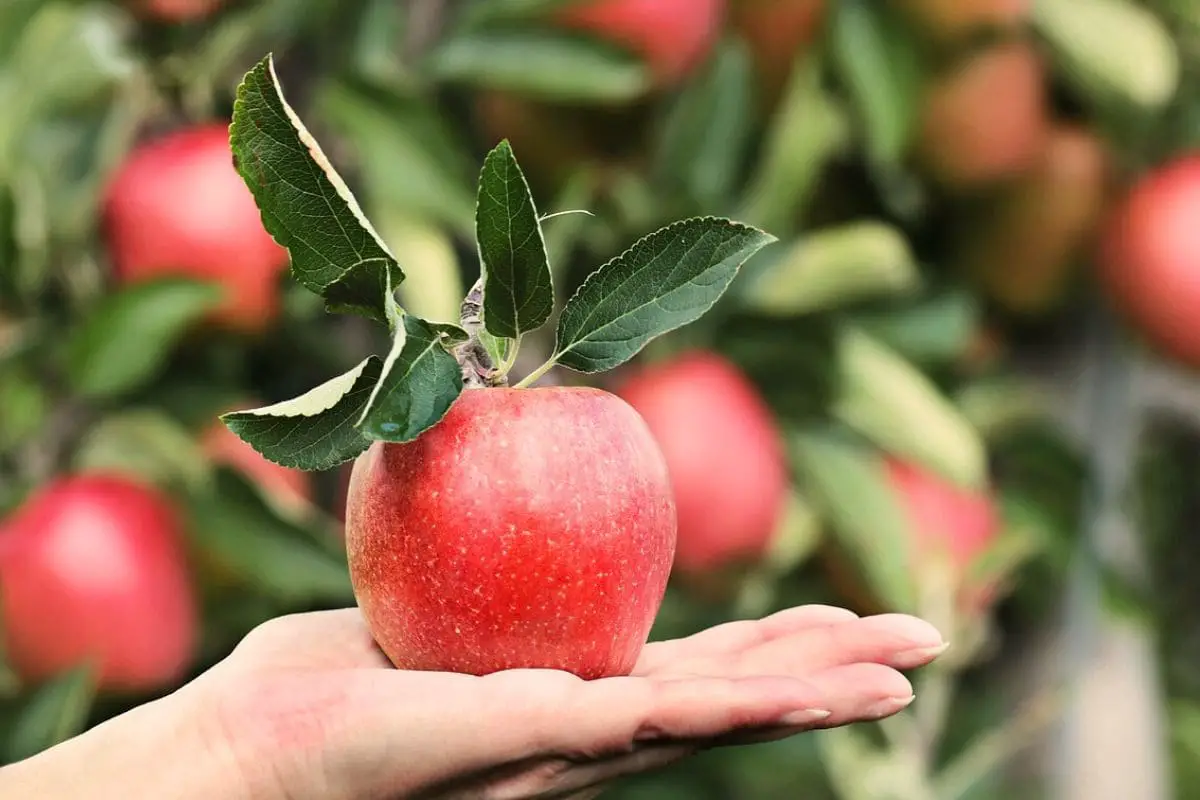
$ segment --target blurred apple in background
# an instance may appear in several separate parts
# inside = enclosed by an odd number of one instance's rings
[[[732,26],[745,39],[758,76],[761,94],[760,101],[765,108],[773,107],[782,93],[796,60],[816,40],[826,16],[827,0],[732,0],[729,11]]]
[[[151,691],[168,686],[182,676],[193,655],[197,634],[197,618],[180,521],[166,497],[146,485],[115,475],[87,474],[59,478],[34,493],[0,528],[0,598],[6,656],[20,676],[35,682],[90,661],[98,667],[98,687],[116,691]]]
[[[694,351],[663,362],[647,365],[616,387],[616,393],[636,409],[646,421],[665,456],[675,497],[678,522],[675,568],[685,575],[716,571],[739,563],[756,561],[768,551],[785,507],[789,480],[782,441],[772,415],[754,387],[734,365],[712,352]]]
[[[247,332],[263,331],[276,317],[280,308],[279,278],[288,266],[287,254],[266,231],[252,196],[233,166],[227,124],[211,124],[179,130],[138,146],[121,167],[108,188],[103,211],[103,227],[117,283],[129,284],[170,275],[217,282],[225,291],[225,300],[214,314],[214,320],[226,327]]]
[[[660,86],[675,85],[702,63],[709,53],[719,34],[725,9],[725,0],[581,0],[565,6],[555,13],[555,20],[561,27],[586,33],[633,52],[643,58]]]
[[[134,0],[133,7],[145,16],[162,22],[177,23],[196,21],[204,18],[213,13],[224,4],[225,0]]]
[[[987,611],[999,592],[994,577],[980,582],[971,575],[973,568],[995,543],[1000,533],[999,515],[990,493],[962,488],[918,465],[888,457],[884,462],[886,478],[906,518],[911,538],[906,544],[909,557],[909,572],[913,585],[920,590],[942,585],[949,590],[956,613],[967,619],[977,618]],[[863,614],[894,612],[865,581],[862,574],[836,546],[825,552],[825,562],[832,585],[851,607]]]
[[[980,209],[979,218],[961,229],[962,265],[994,301],[1009,311],[1021,314],[1042,314],[1059,305],[1094,234],[1104,213],[1110,158],[1101,140],[1085,128],[1064,125],[1053,128],[1045,150],[1032,171],[1004,189],[996,200]]]
[[[1033,0],[894,0],[895,5],[906,13],[917,27],[936,40],[949,43],[954,43],[968,38],[982,31],[1018,28],[1029,20]]]
[[[1026,41],[1008,41],[969,56],[935,79],[926,94],[917,151],[918,159],[934,179],[949,187],[968,187],[1012,178],[1032,168],[1044,151],[1049,129],[1045,66],[1034,46]]]
[[[1190,367],[1200,368],[1200,194],[1200,154],[1192,152],[1143,175],[1105,224],[1098,273],[1113,301],[1151,343]]]
[[[941,565],[948,566],[957,594],[960,610],[978,614],[991,603],[997,587],[973,584],[970,579],[971,568],[994,544],[1000,532],[999,518],[991,494],[962,488],[916,464],[890,459],[886,463],[889,481],[907,513],[915,539],[912,552],[917,561],[913,569],[918,572]]]

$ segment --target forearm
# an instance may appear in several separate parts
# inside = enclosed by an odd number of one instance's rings
[[[234,758],[196,728],[184,710],[185,699],[174,695],[134,709],[34,757],[0,769],[0,797],[10,800],[71,800],[84,797],[94,800],[213,800],[253,800],[244,787]]]

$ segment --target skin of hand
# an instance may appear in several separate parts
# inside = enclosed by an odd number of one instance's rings
[[[899,614],[860,618],[848,611],[825,606],[801,606],[759,620],[730,622],[684,639],[647,644],[632,675],[589,682],[552,670],[514,670],[482,676],[394,670],[376,647],[357,608],[279,617],[252,631],[228,658],[173,694],[137,708],[30,759],[0,770],[0,797],[39,800],[155,798],[165,800],[333,800],[593,798],[618,777],[661,767],[707,748],[774,740],[810,730],[885,718],[913,701],[912,685],[900,671],[927,665],[946,648],[938,631],[919,619]]]

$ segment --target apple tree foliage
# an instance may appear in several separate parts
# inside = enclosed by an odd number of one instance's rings
[[[464,369],[491,385],[505,382],[524,336],[546,324],[554,309],[553,280],[539,217],[531,192],[509,143],[504,140],[484,158],[476,205],[476,236],[481,268],[482,331],[469,332],[450,323],[434,324],[406,312],[394,299],[405,274],[313,137],[285,100],[270,56],[248,73],[238,90],[231,129],[234,161],[260,206],[267,229],[290,251],[292,276],[306,288],[323,297],[327,310],[355,313],[388,325],[393,340],[385,357],[370,356],[348,372],[296,398],[266,407],[224,415],[230,428],[275,464],[309,470],[329,469],[361,454],[372,440],[407,443],[441,420],[464,387]],[[615,368],[634,356],[652,339],[697,319],[721,297],[744,262],[775,237],[748,226],[710,216],[681,221],[649,234],[589,276],[560,311],[551,357],[516,387],[526,386],[557,364],[588,374]],[[472,366],[465,361],[481,358],[490,363]]]
[[[917,693],[955,700],[919,704],[893,724],[705,755],[683,767],[614,788],[613,797],[878,799],[881,785],[903,798],[1041,796],[1009,781],[1001,768],[1018,744],[1046,725],[1046,707],[996,701],[1011,680],[1006,648],[1042,631],[1076,557],[1137,488],[1136,524],[1150,577],[1104,563],[1102,607],[1154,633],[1166,682],[1177,795],[1200,793],[1200,688],[1193,675],[1200,639],[1193,536],[1196,414],[1190,376],[1156,368],[1135,381],[1090,288],[1091,234],[1056,250],[1045,227],[991,233],[1026,256],[985,282],[967,268],[988,225],[1012,217],[1006,186],[942,187],[916,160],[929,90],[954,63],[1007,38],[1037,37],[1050,116],[1100,139],[1113,164],[1114,192],[1145,169],[1200,145],[1200,14],[1190,0],[1037,0],[1019,22],[948,43],[916,10],[954,3],[793,0],[816,11],[809,36],[776,66],[746,18],[757,0],[733,0],[711,52],[682,83],[664,88],[633,48],[551,24],[557,7],[577,0],[245,0],[181,24],[153,18],[151,0],[9,0],[0,5],[0,511],[8,513],[56,474],[97,469],[124,471],[161,485],[185,515],[205,630],[192,674],[217,661],[257,623],[284,612],[353,604],[338,526],[346,464],[374,441],[409,442],[438,421],[464,390],[558,382],[608,386],[627,369],[693,348],[716,349],[748,374],[774,412],[790,458],[794,486],[770,554],[701,586],[672,585],[653,636],[684,635],[709,624],[805,602],[857,603],[847,573],[887,607],[939,616],[938,590],[909,568],[915,534],[886,479],[886,458],[909,459],[958,486],[995,489],[1004,535],[975,569],[1011,589],[994,612],[957,627],[951,669],[917,680]],[[195,274],[118,286],[105,244],[104,188],[136,144],[163,132],[214,119],[230,122],[230,157],[289,264],[280,317],[259,337],[205,327],[222,289]],[[85,664],[54,681],[32,686],[0,667],[0,761],[32,754],[145,699],[97,694]],[[205,452],[198,435],[219,419],[272,463],[311,472],[318,488],[304,507],[285,507],[251,476]],[[1132,384],[1157,393],[1136,453],[1128,441],[1140,418],[1120,409]],[[1005,299],[1043,293],[1028,265],[1069,276],[1035,315]],[[172,194],[183,215],[204,219],[202,193],[181,185]],[[762,88],[770,71],[781,71],[776,92]]]

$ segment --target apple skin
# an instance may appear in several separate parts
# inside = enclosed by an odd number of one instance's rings
[[[225,0],[136,0],[132,4],[133,8],[147,18],[169,23],[181,23],[197,21],[209,16],[223,5]]]
[[[636,53],[643,58],[660,86],[676,85],[692,72],[709,54],[719,34],[725,9],[726,0],[585,0],[579,3],[568,5],[554,14],[554,20],[560,27],[590,34]]]
[[[768,552],[786,505],[789,480],[783,443],[769,409],[748,379],[729,361],[710,351],[693,351],[636,372],[614,390],[644,418],[666,458],[678,515],[678,538],[674,566],[681,575],[701,577],[743,563],[752,563]]]
[[[1042,315],[1059,306],[1072,283],[1079,256],[1087,250],[1102,220],[1106,204],[1111,166],[1108,150],[1096,135],[1081,127],[1058,124],[1050,133],[1045,152],[1032,170],[1004,190],[994,203],[985,208],[976,224],[964,227],[962,263],[968,272],[996,303],[1013,314]]]
[[[1200,153],[1192,151],[1144,175],[1127,194],[1104,225],[1098,261],[1098,277],[1113,303],[1150,343],[1165,354],[1191,368],[1200,368],[1200,320],[1196,319],[1200,303],[1200,173]]]
[[[126,285],[171,275],[215,282],[223,288],[226,298],[213,315],[213,321],[226,328],[249,333],[263,330],[279,315],[279,276],[288,268],[288,253],[266,232],[253,197],[233,165],[227,124],[211,124],[181,129],[138,146],[119,169],[108,188],[103,207],[103,228],[117,283]]]
[[[312,475],[307,472],[282,466],[268,460],[218,420],[207,427],[201,434],[200,443],[203,451],[212,462],[237,470],[280,506],[289,509],[305,509],[311,505],[314,492]],[[252,400],[241,404],[237,408],[253,408],[264,404]]]
[[[936,564],[948,565],[954,585],[958,612],[969,618],[975,618],[986,612],[998,594],[999,587],[991,583],[976,586],[970,582],[969,572],[977,560],[991,548],[1000,534],[999,516],[991,492],[964,489],[919,465],[889,457],[884,461],[886,478],[908,520],[913,539],[909,544],[911,574],[919,584]],[[840,552],[828,552],[826,561],[833,584],[859,612],[871,614],[893,611],[878,599]]]
[[[992,546],[999,532],[998,518],[991,496],[959,487],[918,465],[894,459],[887,459],[887,472],[890,484],[901,500],[916,536],[916,549],[922,558],[948,557],[957,575],[965,576],[976,560]]]
[[[630,673],[644,645],[666,590],[675,543],[676,521],[665,462],[644,422],[624,401],[599,389],[551,387],[466,389],[439,423],[406,445],[375,442],[354,464],[347,500],[346,543],[351,576],[358,603],[379,646],[397,668],[448,671],[479,675],[512,668],[558,668],[588,680]]]
[[[950,188],[972,187],[1017,177],[1033,167],[1044,150],[1050,127],[1044,62],[1033,45],[1025,41],[1009,41],[970,56],[934,81],[925,98],[917,146],[918,159],[935,180]]]
[[[894,0],[895,5],[907,14],[909,18],[934,40],[945,43],[958,43],[986,30],[1010,30],[1018,28],[1030,20],[1032,0]]]
[[[760,83],[761,105],[767,109],[773,108],[782,94],[797,57],[811,45],[818,35],[826,18],[827,6],[826,0],[732,0],[729,11],[731,25],[745,40]]]
[[[181,677],[191,661],[197,641],[197,615],[180,519],[166,497],[148,486],[122,476],[94,473],[57,478],[31,495],[0,530],[0,609],[7,657],[19,675],[30,681],[42,680],[96,658],[99,688],[116,692],[146,692],[170,686]]]

